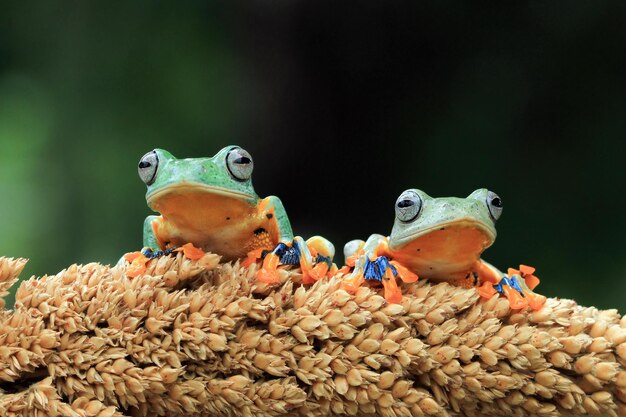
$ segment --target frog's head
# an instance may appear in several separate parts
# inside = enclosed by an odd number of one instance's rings
[[[495,223],[502,213],[502,200],[494,193],[486,189],[478,189],[465,198],[448,197],[444,198],[434,198],[417,189],[410,189],[403,192],[397,200],[395,205],[396,215],[394,226],[389,241],[389,247],[401,258],[405,258],[412,263],[419,263],[418,272],[426,277],[447,278],[446,274],[463,270],[467,271],[474,262],[478,260],[482,252],[494,242],[496,237]]]
[[[228,146],[219,151],[216,155],[210,158],[198,158],[178,159],[168,152],[161,149],[156,149],[144,155],[141,159],[138,166],[139,177],[147,184],[146,201],[152,209],[163,213],[163,204],[168,206],[185,204],[193,196],[201,196],[205,202],[215,202],[234,199],[254,203],[258,198],[251,183],[251,176],[253,169],[253,160],[248,152],[237,146]]]

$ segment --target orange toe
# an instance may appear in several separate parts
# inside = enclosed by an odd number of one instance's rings
[[[533,267],[521,264],[519,270],[520,271],[522,275],[532,275],[537,270]]]
[[[311,284],[325,277],[328,270],[328,265],[324,263],[317,263],[313,268],[306,272],[303,276],[303,284]]]
[[[256,259],[254,258],[248,257],[241,262],[241,266],[244,268],[248,268],[249,267],[256,262]]]
[[[335,272],[339,273],[346,274],[350,272],[351,271],[351,267],[347,266],[349,265],[345,265],[343,266]]]
[[[241,265],[242,267],[247,268],[253,264],[257,262],[257,260],[261,258],[263,250],[264,249],[255,249],[257,250],[253,250],[248,253],[246,259],[242,261]]]
[[[384,289],[384,296],[387,302],[394,304],[399,304],[402,300],[402,296],[401,292],[396,283],[395,279],[387,279],[383,278],[382,282]]]
[[[140,253],[139,252],[139,256],[134,257],[129,267],[127,268],[126,273],[128,277],[133,278],[145,273],[146,269],[147,269],[146,264],[150,261],[147,257]]]
[[[400,303],[402,299],[402,294],[400,289],[397,285],[396,280],[390,268],[385,271],[385,276],[383,276],[382,282],[384,289],[384,296],[387,302],[391,303],[396,304]]]
[[[505,288],[504,290],[506,296],[509,301],[511,309],[516,309],[514,310],[522,309],[528,306],[528,304],[524,297],[515,290],[510,288]]]
[[[261,282],[271,284],[279,283],[280,279],[277,269],[280,261],[280,259],[277,255],[273,253],[269,253],[265,258],[262,267],[257,271],[255,275],[257,279]]]
[[[484,282],[481,286],[477,287],[477,290],[479,294],[482,298],[489,299],[498,292],[497,291],[490,282]]]
[[[123,257],[126,261],[131,263],[137,258],[143,255],[141,251],[136,251],[134,252],[130,252],[123,255]]]
[[[342,281],[341,285],[342,289],[343,289],[351,293],[355,293],[364,282],[364,278],[362,274],[359,274],[355,276],[346,280]]]
[[[205,253],[202,249],[195,247],[192,243],[188,243],[184,245],[181,248],[183,252],[184,256],[191,260],[197,260],[203,257]]]
[[[521,273],[520,270],[514,268],[510,268],[510,266],[507,270],[507,275],[510,277],[516,275],[520,275],[521,277]]]
[[[272,284],[278,283],[280,281],[280,277],[276,269],[267,269],[261,268],[255,275],[258,281],[263,283]]]
[[[393,261],[393,260],[389,262],[395,267],[399,275],[403,282],[408,283],[412,283],[418,281],[418,275],[414,273],[407,268],[397,262],[398,261]]]
[[[532,290],[539,285],[540,281],[534,274],[536,270],[534,267],[529,266],[521,264],[520,267],[519,272],[525,281],[527,287]]]
[[[314,278],[316,277],[312,276],[310,272],[306,273],[303,273],[302,279],[302,283],[306,285],[309,285],[314,283],[320,278]]]
[[[540,281],[536,276],[532,275],[526,275],[528,276],[524,276],[524,278],[525,282],[529,289],[533,290],[535,288],[539,285]]]

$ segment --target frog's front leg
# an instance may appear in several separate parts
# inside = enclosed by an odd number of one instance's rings
[[[539,279],[534,274],[535,268],[524,265],[520,265],[520,269],[509,268],[506,275],[496,268],[483,260],[479,260],[473,269],[478,275],[482,284],[478,289],[479,294],[484,298],[490,298],[497,293],[504,295],[508,299],[512,309],[522,309],[528,307],[534,310],[541,309],[546,300],[545,296],[536,293],[532,291],[539,283]]]
[[[356,292],[365,281],[370,280],[381,282],[384,288],[384,295],[386,300],[391,303],[399,303],[402,298],[401,291],[396,282],[396,277],[400,277],[405,282],[417,282],[418,276],[407,268],[393,260],[389,260],[388,238],[381,235],[373,234],[364,245],[357,247],[355,241],[349,242],[350,247],[343,248],[347,252],[352,250],[356,247],[356,253],[347,257],[347,263],[354,263],[354,270],[350,276],[342,283],[342,287],[350,292]],[[357,256],[355,261],[353,256]]]
[[[365,245],[365,241],[358,239],[350,241],[344,245],[344,258],[345,262],[343,267],[336,272],[346,275],[352,271],[359,256],[363,254],[363,246]]]
[[[350,267],[354,267],[359,256],[363,254],[364,252],[363,248],[366,242],[359,239],[354,240],[350,241],[344,245],[344,254],[345,264]]]
[[[275,283],[279,281],[277,268],[279,264],[292,265],[300,265],[303,275],[302,282],[305,284],[310,284],[325,277],[329,269],[333,267],[332,260],[335,252],[334,247],[331,242],[324,238],[316,235],[305,242],[302,237],[296,235],[289,244],[280,242],[274,250],[265,257],[263,265],[256,275],[259,281],[267,283]]]
[[[145,272],[148,261],[162,253],[161,246],[157,234],[158,228],[163,219],[159,216],[151,215],[146,218],[144,222],[143,233],[143,249],[139,252],[134,252],[126,254],[123,259],[131,263],[127,270],[127,275],[132,278]]]
[[[293,240],[294,235],[285,209],[280,199],[275,196],[268,196],[259,202],[258,211],[259,209],[259,215],[264,216],[268,219],[270,227],[277,238],[278,242],[289,243]]]
[[[334,245],[326,239],[320,236],[313,236],[307,240],[303,246],[299,243],[300,251],[300,264],[303,274],[303,284],[310,284],[323,278],[327,275],[329,269],[333,267],[332,261],[335,253]],[[295,237],[294,242],[298,239],[303,240],[299,237]]]
[[[164,221],[162,216],[151,215],[145,218],[143,229],[143,247],[142,251],[143,255],[149,258],[157,257],[164,254],[167,249],[165,246],[167,242],[163,242],[158,236],[159,229]]]
[[[266,255],[262,266],[256,275],[260,282],[275,283],[279,281],[277,268],[279,264],[300,265],[303,273],[303,284],[311,283],[324,277],[332,265],[332,259],[334,255],[334,246],[326,239],[316,235],[305,242],[300,236],[294,237],[286,212],[282,203],[276,196],[270,196],[263,200],[259,205],[260,214],[270,220],[270,229],[278,239],[278,243],[274,249]],[[256,257],[256,252],[251,254]]]
[[[365,272],[366,267],[370,262],[378,257],[379,253],[382,253],[387,246],[388,238],[382,235],[374,234],[368,238],[366,242],[362,243],[358,240],[354,240],[347,243],[344,248],[344,254],[346,258],[346,265],[355,267],[353,271],[341,284],[342,288],[352,293],[356,292],[361,285],[365,282]]]
[[[280,199],[275,196],[269,196],[259,202],[258,208],[260,217],[267,217],[270,228],[270,233],[277,238],[278,243],[264,258],[262,266],[256,274],[257,279],[262,282],[269,283],[277,283],[279,279],[277,268],[280,263],[280,258],[285,254],[294,238],[292,229],[285,209]],[[250,252],[244,264],[250,264],[252,259],[256,260],[263,251],[262,249],[257,249]]]

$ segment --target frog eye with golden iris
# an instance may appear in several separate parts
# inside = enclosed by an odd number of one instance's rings
[[[254,164],[251,155],[245,150],[241,148],[233,148],[228,153],[226,157],[226,163],[228,170],[232,177],[239,181],[244,181],[249,179],[252,174]]]
[[[420,214],[422,207],[422,200],[418,193],[412,190],[405,190],[398,198],[395,205],[396,217],[403,222],[410,222],[416,219]]]
[[[138,172],[141,179],[147,185],[151,185],[155,180],[159,162],[157,153],[153,150],[145,154],[140,160],[138,167]]]
[[[486,203],[488,207],[490,215],[494,221],[498,220],[502,214],[503,206],[501,198],[495,193],[491,191],[488,191],[487,196]]]

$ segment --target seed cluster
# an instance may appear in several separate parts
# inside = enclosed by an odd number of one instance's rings
[[[362,287],[353,295],[340,289],[341,275],[304,287],[298,270],[280,270],[281,284],[272,286],[255,282],[256,265],[242,269],[239,264],[219,263],[219,257],[210,253],[194,262],[180,254],[153,259],[143,275],[129,279],[124,265],[109,267],[98,264],[74,265],[56,275],[23,281],[17,292],[15,310],[0,309],[0,416],[248,416],[323,416],[332,415],[397,417],[420,416],[562,416],[593,415],[626,416],[626,319],[615,311],[581,307],[571,300],[549,299],[541,310],[532,313],[511,310],[507,300],[496,295],[487,301],[480,300],[476,290],[424,282],[404,286],[402,304],[388,304],[375,288]],[[5,296],[26,262],[0,257],[0,297]]]

